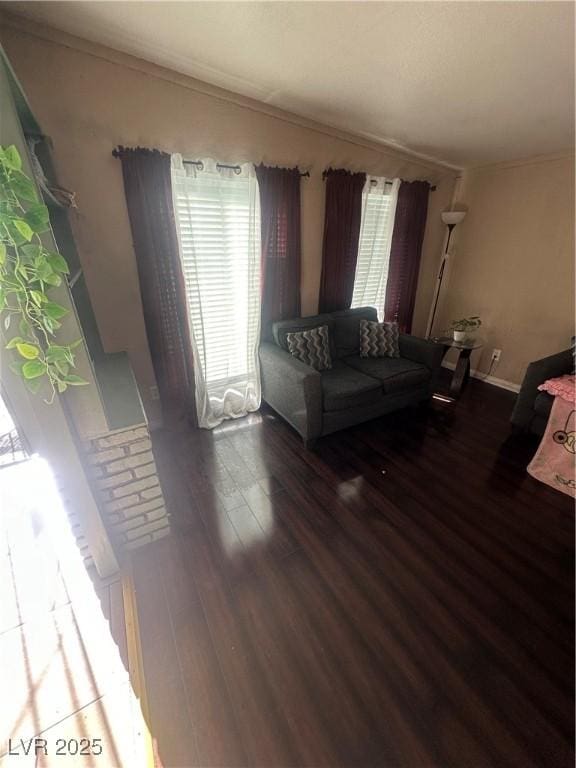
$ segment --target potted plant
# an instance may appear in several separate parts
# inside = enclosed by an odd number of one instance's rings
[[[3,335],[12,334],[5,347],[13,352],[15,357],[9,366],[15,374],[21,377],[32,394],[42,390],[49,395],[45,402],[52,403],[57,393],[64,393],[69,387],[89,384],[75,373],[75,349],[82,343],[82,339],[63,344],[56,333],[62,326],[61,320],[69,313],[70,309],[52,300],[51,290],[61,285],[70,271],[66,262],[60,253],[49,248],[43,236],[50,230],[49,210],[40,199],[34,183],[22,170],[22,159],[15,145],[0,146],[0,315],[3,327]]]
[[[478,316],[472,316],[470,317],[464,318],[452,322],[453,337],[456,342],[463,342],[471,331],[475,331],[481,326],[482,322]]]

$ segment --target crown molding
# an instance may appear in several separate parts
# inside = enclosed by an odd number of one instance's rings
[[[42,40],[78,51],[99,59],[140,72],[152,77],[163,80],[196,93],[239,106],[306,129],[415,165],[419,165],[431,172],[429,181],[435,183],[442,178],[453,178],[462,172],[462,168],[423,154],[418,153],[378,139],[370,135],[348,132],[335,126],[320,123],[308,117],[277,108],[258,100],[203,81],[168,68],[100,44],[95,43],[49,26],[0,10],[0,22],[3,26]]]
[[[518,167],[543,164],[576,158],[574,149],[567,149],[560,152],[546,154],[529,157],[472,166],[463,170],[465,174],[480,172],[486,172],[512,169]]]

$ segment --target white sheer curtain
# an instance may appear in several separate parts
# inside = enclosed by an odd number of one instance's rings
[[[388,180],[382,177],[369,177],[364,187],[362,199],[362,212],[358,256],[355,275],[352,303],[352,307],[372,306],[377,309],[379,319],[383,321],[387,279],[391,245],[400,179]]]
[[[258,351],[260,328],[260,274],[261,240],[258,184],[252,165],[241,165],[239,173],[229,169],[218,168],[214,159],[202,159],[203,167],[184,163],[179,154],[172,157],[172,179],[175,213],[188,302],[195,371],[196,400],[199,427],[213,428],[225,419],[241,417],[259,408],[261,397]]]

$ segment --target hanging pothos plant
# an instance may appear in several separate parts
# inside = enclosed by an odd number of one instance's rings
[[[34,183],[22,170],[22,159],[14,145],[0,148],[0,315],[3,319],[3,327],[6,334],[13,333],[6,346],[14,351],[15,359],[10,365],[12,371],[23,379],[29,389],[36,394],[46,382],[49,388],[48,402],[52,402],[57,391],[62,393],[70,386],[84,385],[88,383],[73,372],[75,361],[74,349],[81,344],[82,340],[66,345],[56,344],[55,333],[61,326],[61,319],[70,312],[67,308],[51,300],[49,294],[51,288],[60,286],[63,278],[69,271],[67,263],[61,254],[44,247],[40,235],[50,229],[48,208],[40,201]]]

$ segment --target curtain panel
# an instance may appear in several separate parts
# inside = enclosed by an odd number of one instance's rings
[[[347,309],[351,306],[358,252],[362,207],[362,194],[366,180],[366,173],[354,173],[339,169],[329,169],[325,172],[326,188],[325,217],[319,307],[321,313]]]
[[[138,271],[146,330],[165,423],[174,425],[188,418],[195,424],[193,361],[183,274],[180,260],[172,196],[170,155],[154,150],[118,147],[113,154],[121,160],[126,199]]]
[[[225,419],[238,418],[258,409],[261,401],[260,372],[258,354],[260,331],[260,285],[261,233],[258,185],[253,166],[249,163],[238,166],[236,170],[219,165],[212,158],[201,158],[198,166],[183,161],[180,155],[172,155],[172,183],[178,236],[190,317],[191,336],[195,367],[195,389],[198,423],[201,428],[212,429]]]
[[[385,304],[385,321],[396,321],[401,332],[410,334],[412,325],[422,248],[426,223],[430,185],[425,181],[403,182],[399,189],[392,238]]]
[[[260,164],[255,170],[259,188],[261,219],[262,254],[261,259],[261,328],[263,340],[271,339],[271,327],[273,322],[298,317],[301,311],[300,282],[301,270],[301,227],[300,172],[298,168],[289,169],[276,167],[270,167]]]
[[[358,252],[351,308],[371,306],[376,309],[380,322],[383,318],[386,287],[387,283],[391,244],[400,179],[389,180],[383,177],[368,176],[362,195],[362,213]]]

